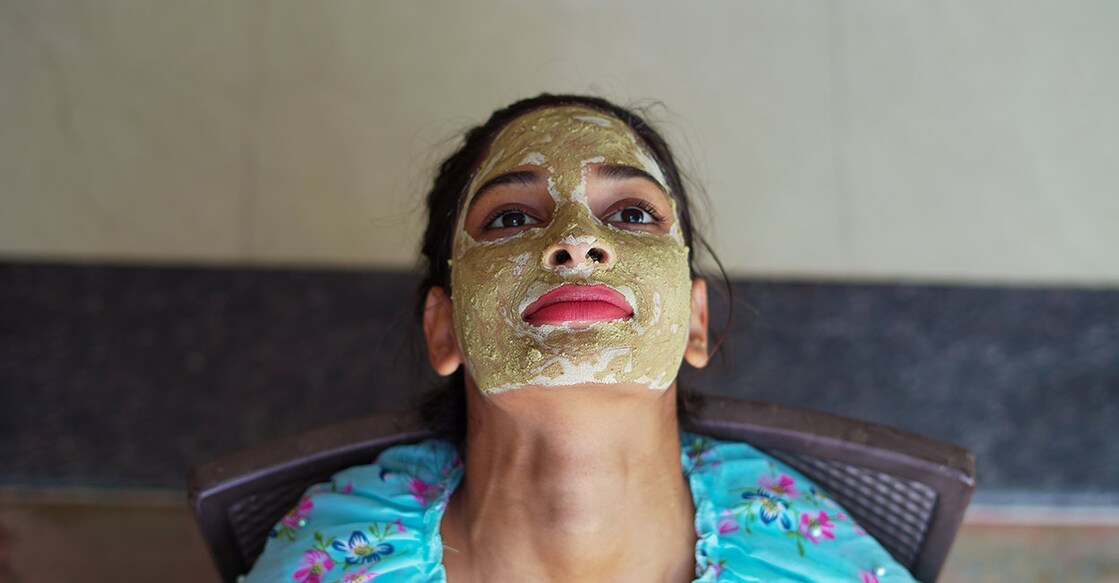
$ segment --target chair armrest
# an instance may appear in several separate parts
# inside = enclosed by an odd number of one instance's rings
[[[200,465],[193,469],[188,478],[188,494],[189,504],[223,579],[229,580],[251,568],[250,550],[241,548],[227,512],[238,501],[260,492],[278,491],[293,483],[324,481],[332,474],[346,467],[372,462],[379,451],[396,443],[422,440],[428,436],[411,416],[402,414],[377,414],[334,424],[295,435],[263,443]]]

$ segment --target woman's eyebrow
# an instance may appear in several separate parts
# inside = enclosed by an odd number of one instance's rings
[[[531,171],[516,171],[500,175],[485,182],[477,191],[470,203],[471,207],[489,191],[498,186],[507,185],[536,186],[544,185],[546,182],[544,178],[538,174]]]
[[[655,185],[667,195],[667,190],[666,186],[661,184],[657,179],[647,172],[641,169],[635,167],[622,165],[601,165],[596,167],[595,173],[599,178],[620,181],[632,178],[639,178],[647,180]]]

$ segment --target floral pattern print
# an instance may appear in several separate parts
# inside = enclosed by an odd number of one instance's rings
[[[706,437],[699,437],[690,441],[684,445],[683,450],[690,463],[691,469],[687,472],[697,471],[701,471],[710,467],[714,467],[718,465],[718,460],[713,458],[712,453],[714,446],[714,441]]]
[[[825,512],[819,511],[817,515],[813,516],[809,513],[802,513],[800,521],[800,531],[802,535],[814,544],[818,544],[821,540],[825,539],[834,540],[835,536],[833,532],[835,524],[831,522]]]
[[[313,496],[320,493],[329,492],[348,494],[352,492],[353,488],[352,483],[348,483],[339,490],[336,483],[332,481],[328,484],[318,484],[309,489],[306,495],[302,497],[295,507],[290,510],[273,529],[269,535],[273,538],[282,536],[291,541],[296,541],[298,530],[307,526],[314,508]]]
[[[784,579],[791,573],[798,573],[808,580],[849,581],[861,583],[913,582],[911,575],[893,561],[892,557],[861,529],[833,499],[799,474],[744,444],[736,444],[697,437],[694,443],[681,449],[684,468],[695,493],[697,486],[704,497],[736,501],[717,509],[707,527],[699,530],[700,540],[697,544],[697,582],[740,580],[743,573],[751,580]],[[895,567],[887,570],[880,566],[870,570],[850,561],[858,555],[851,548]],[[708,490],[708,483],[718,483],[723,476],[746,478],[723,489]],[[783,556],[812,558],[812,562],[798,567]],[[721,553],[724,545],[741,549],[728,555]],[[792,555],[781,555],[778,549],[785,544]],[[696,497],[697,513],[702,513],[701,499]],[[886,580],[882,578],[884,573],[892,573]],[[754,559],[760,553],[767,559]],[[697,525],[703,523],[697,514]]]
[[[760,488],[742,493],[741,497],[746,501],[742,507],[748,521],[752,521],[758,516],[764,525],[769,525],[777,521],[782,529],[789,530],[793,524],[789,514],[789,502],[783,497],[774,495]]]
[[[301,583],[320,583],[322,575],[332,570],[334,566],[334,562],[328,553],[322,550],[316,549],[310,549],[305,552],[299,562],[292,577]]]
[[[308,497],[304,497],[299,502],[296,507],[291,510],[281,519],[281,523],[292,528],[302,527],[306,525],[306,519],[309,517],[314,505],[312,500]]]
[[[373,580],[377,575],[377,573],[371,572],[367,572],[367,568],[361,568],[359,570],[349,574],[340,579],[338,583],[364,583]]]
[[[371,542],[362,531],[353,531],[347,541],[335,540],[332,544],[333,548],[345,553],[345,560],[347,564],[360,564],[379,561],[382,557],[391,554],[394,550],[392,543],[376,542]]]
[[[431,505],[431,503],[442,498],[445,490],[441,484],[426,482],[418,478],[414,478],[409,481],[409,491],[416,500],[418,502],[426,507]]]
[[[758,483],[761,488],[768,491],[775,496],[780,496],[790,498],[797,498],[800,494],[796,486],[794,479],[787,474],[782,473],[775,478],[768,475],[763,475],[759,478]]]
[[[804,556],[806,552],[805,541],[816,545],[825,540],[835,540],[835,523],[820,507],[837,508],[836,504],[828,497],[813,486],[807,487],[802,493],[794,478],[788,474],[778,472],[774,463],[769,462],[770,473],[759,475],[756,487],[745,487],[740,495],[743,501],[735,507],[733,512],[742,522],[745,533],[752,533],[751,525],[760,520],[762,527],[776,526],[794,541],[798,555]],[[720,534],[731,531],[724,514],[717,527]],[[835,521],[847,521],[847,515],[841,511],[834,514]],[[814,511],[798,512],[794,509],[799,505],[812,506]],[[862,534],[852,522],[856,534]]]
[[[733,513],[729,510],[725,510],[719,515],[720,517],[717,526],[717,531],[721,534],[725,534],[739,530],[738,522]]]
[[[681,465],[696,507],[696,583],[789,579],[867,583],[913,583],[912,577],[828,495],[798,473],[748,445],[685,433],[681,440]],[[462,477],[463,466],[452,445],[431,441],[386,449],[374,464],[343,470],[330,482],[314,486],[279,520],[260,560],[245,579],[245,583],[364,583],[368,581],[410,583],[446,583],[446,576],[440,561],[443,551],[439,528],[445,506]]]
[[[286,514],[271,532],[270,537],[284,536],[293,542],[296,538],[297,530],[302,527],[306,526],[314,506],[313,502],[309,496],[304,496],[295,507]]]

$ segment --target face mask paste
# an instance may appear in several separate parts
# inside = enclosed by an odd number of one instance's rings
[[[667,192],[662,171],[623,122],[586,107],[566,106],[539,110],[520,117],[504,129],[491,145],[490,154],[472,180],[458,220],[452,266],[452,295],[455,332],[469,372],[483,393],[496,393],[528,385],[558,386],[585,383],[637,383],[660,391],[669,387],[677,375],[687,341],[691,283],[687,249],[679,230],[675,201],[668,194],[674,220],[668,234],[624,229],[603,223],[588,206],[586,193],[589,164],[631,166],[651,174]],[[468,208],[480,185],[515,168],[533,165],[544,170],[555,206],[550,223],[527,228],[503,239],[477,241],[463,228]],[[564,284],[607,285],[623,295],[634,312],[630,319],[595,322],[582,330],[560,325],[532,325],[522,319],[523,310],[542,295]],[[571,268],[547,268],[545,252],[552,244],[562,241],[603,241],[614,253],[612,266],[588,261]]]

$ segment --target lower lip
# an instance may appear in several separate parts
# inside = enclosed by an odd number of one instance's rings
[[[579,301],[575,302],[559,302],[551,304],[536,311],[528,320],[531,324],[550,324],[577,321],[601,321],[627,319],[629,315],[626,311],[611,303],[598,301]]]

